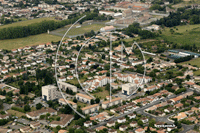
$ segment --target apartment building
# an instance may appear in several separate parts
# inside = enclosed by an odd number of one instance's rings
[[[110,101],[110,100],[102,102],[102,108],[105,109],[112,106],[117,105],[122,103],[122,98],[118,97],[119,98],[115,98]]]
[[[64,114],[60,114],[59,117],[60,117],[60,121],[54,121],[50,122],[49,126],[50,125],[52,127],[62,126],[60,127],[63,128],[67,126],[74,118],[74,115],[70,115],[66,114],[68,115]]]
[[[123,85],[122,86],[122,94],[127,95],[131,95],[134,91],[135,89],[136,91],[137,85],[132,83],[128,83]]]
[[[46,101],[53,100],[57,99],[56,98],[56,91],[57,87],[53,85],[45,85],[47,86],[42,86],[42,99]]]
[[[81,93],[77,93],[76,95],[76,99],[82,102],[90,104],[92,97],[89,96]]]
[[[74,91],[72,92],[77,92],[77,87],[73,85],[60,81],[57,82],[59,87],[64,91],[66,91],[68,89]]]
[[[99,110],[99,104],[95,104],[82,108],[81,109],[84,114],[88,114],[96,112]]]
[[[68,103],[72,105],[73,108],[77,108],[77,104],[71,101],[67,100],[67,101],[66,103],[65,99],[61,98],[60,98],[58,102],[59,102],[59,104],[63,105],[67,105],[67,103],[68,101]]]

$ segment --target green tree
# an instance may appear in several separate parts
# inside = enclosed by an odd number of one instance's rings
[[[100,102],[100,98],[97,97],[95,100],[96,103],[99,103]]]
[[[56,120],[59,121],[60,121],[60,117],[57,117]]]
[[[90,101],[91,105],[92,105],[96,102],[92,99],[91,98],[91,103]]]
[[[105,54],[102,54],[102,59],[105,59]]]
[[[140,120],[138,120],[137,123],[138,125],[143,127],[143,122]]]
[[[154,127],[155,122],[156,123],[155,119],[151,119],[149,122],[149,126],[152,127]]]
[[[61,129],[61,126],[56,126],[56,129],[59,130]]]
[[[77,103],[77,99],[75,97],[73,100],[74,103]]]
[[[31,111],[31,109],[29,105],[28,104],[24,106],[24,111],[27,112]]]
[[[36,109],[38,110],[42,108],[43,107],[41,103],[37,103],[39,104],[36,104]]]
[[[186,78],[189,82],[190,79],[190,75],[187,75]]]
[[[76,128],[75,133],[83,133],[85,132],[81,129],[77,129]]]

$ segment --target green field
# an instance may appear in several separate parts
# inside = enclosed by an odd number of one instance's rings
[[[40,44],[49,42],[54,41],[54,42],[62,40],[61,39],[61,37],[59,36],[51,35],[44,33],[46,34],[42,34],[30,36],[27,37],[14,39],[0,40],[0,49],[5,49],[9,50],[14,49],[21,47],[30,46],[38,45]]]
[[[166,28],[162,30],[161,38],[167,40],[167,41],[176,43],[181,44],[191,44],[191,45],[195,44],[199,46],[200,46],[200,24],[196,24],[198,25],[188,25],[178,26],[174,28]],[[171,33],[170,30],[173,30],[174,32],[175,33]]]
[[[87,25],[77,28],[75,26],[69,31],[67,35],[76,35],[83,34],[87,32],[90,32],[92,30],[97,31],[101,30],[99,29],[103,27],[106,25],[100,24],[90,24],[92,25]],[[62,29],[63,30],[59,29],[59,33],[64,34],[65,34],[65,33],[69,27],[69,26],[66,27]]]
[[[191,64],[189,65],[200,67],[200,58],[194,58],[196,59],[192,59],[192,60],[181,63],[180,62],[181,65],[186,64]]]
[[[102,87],[103,91],[101,92],[93,93],[91,94],[95,97],[99,97],[101,99],[105,99],[107,95],[108,97],[109,95],[109,91],[105,90],[105,87]]]
[[[189,65],[200,67],[200,63],[198,62],[200,62],[200,58],[194,58],[196,59],[192,59],[192,60],[181,63],[180,64],[180,65],[187,64],[191,64]],[[196,70],[198,71],[194,71],[194,75],[197,75],[195,76],[200,75],[200,70]]]
[[[7,112],[13,115],[18,117],[25,116],[25,113],[19,112],[20,111],[11,110],[7,110]]]
[[[10,24],[8,24],[0,26],[0,29],[9,27],[20,26],[26,26],[33,23],[37,23],[45,20],[56,20],[52,17],[50,18],[39,18],[31,20],[29,20],[21,21]]]

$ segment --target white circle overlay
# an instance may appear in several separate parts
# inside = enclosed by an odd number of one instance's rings
[[[71,107],[75,113],[76,113],[83,118],[87,118],[84,115],[79,112],[74,108],[73,108],[71,104],[69,104],[62,91],[60,86],[58,84],[57,67],[60,67],[56,65],[58,64],[57,63],[58,53],[61,45],[62,45],[63,40],[67,34],[75,24],[76,24],[81,20],[87,16],[85,15],[79,19],[73,24],[71,26],[66,32],[62,38],[58,46],[56,54],[55,63],[55,74],[57,85],[62,96],[65,101],[69,107]],[[84,46],[93,39],[97,36],[103,33],[98,33],[100,34],[95,35],[87,40],[85,42],[81,47],[78,52],[78,55],[77,56],[75,65],[76,77],[81,87],[84,92],[94,99],[96,98],[93,96],[87,91],[85,89],[82,85],[79,79],[77,68],[78,64],[78,58],[81,51]],[[143,83],[145,77],[146,71],[146,62],[144,54],[141,48],[138,44],[137,42],[134,42],[131,48],[132,51],[134,45],[136,45],[142,54],[144,62],[144,70],[143,77],[141,81],[137,86],[134,92],[130,95],[126,97],[126,99],[130,98],[139,88]],[[110,34],[110,52],[109,50],[110,56],[110,62],[111,60],[112,55],[111,51],[112,49],[111,34],[114,33],[121,35],[119,34],[123,35],[121,33],[115,32],[109,32]],[[112,89],[111,90],[111,85],[110,86],[110,102],[112,97],[111,91]],[[111,71],[111,61],[110,64],[110,80],[111,78],[111,74],[112,76]],[[124,44],[122,44],[121,47],[123,47],[124,45],[124,48],[127,54],[129,54],[126,50]],[[105,33],[107,32],[102,32]],[[111,81],[110,83],[111,84]]]

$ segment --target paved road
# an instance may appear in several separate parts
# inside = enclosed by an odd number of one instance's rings
[[[115,117],[108,121],[102,122],[98,124],[91,127],[93,129],[94,129],[100,126],[106,125],[107,122],[111,121],[115,121],[119,118],[124,117],[129,114],[133,113],[135,111],[139,114],[153,118],[157,121],[165,122],[169,124],[173,124],[173,122],[169,120],[168,121],[169,116],[173,115],[175,113],[171,114],[167,115],[163,117],[154,116],[149,114],[143,111],[146,109],[152,106],[160,103],[160,100],[159,100],[157,101],[156,101],[152,103],[149,104],[137,109],[121,115],[117,117]],[[188,125],[182,124],[182,126],[184,129],[185,130],[180,133],[184,133],[192,129],[193,129],[194,125]],[[177,95],[173,95],[170,97],[164,99],[162,99],[166,101],[172,98],[176,97],[180,95],[183,95],[181,94]],[[190,91],[192,90],[188,89],[187,90],[185,93]],[[174,112],[176,113],[178,112]]]
[[[110,121],[114,121],[118,119],[119,118],[124,117],[129,114],[133,113],[135,111],[139,114],[141,114],[145,116],[149,116],[148,115],[152,117],[152,116],[148,114],[143,112],[144,110],[152,106],[160,103],[160,100],[156,101],[147,105],[144,106],[140,108],[134,110],[127,113],[125,113],[117,117],[115,117],[108,121],[99,123],[99,124],[92,126],[93,129],[106,124],[106,123]],[[172,122],[166,119],[160,120],[163,118],[157,118],[161,121],[165,122],[169,123],[167,122],[171,123]],[[167,100],[169,99],[177,96],[174,95],[168,98],[165,99]]]
[[[169,16],[169,14],[165,14],[157,13],[150,13],[148,14],[154,15],[167,17]]]
[[[190,130],[194,128],[195,124],[194,125],[190,125],[182,124],[182,128],[183,126],[184,130],[178,133],[185,133]]]
[[[5,111],[11,109],[11,105],[7,104],[8,103],[3,103],[3,108],[4,106],[3,111]]]

